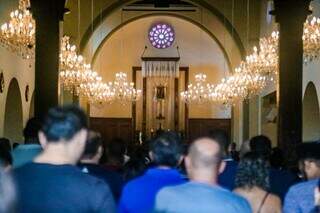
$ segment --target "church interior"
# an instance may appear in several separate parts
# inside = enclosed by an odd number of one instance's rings
[[[117,136],[132,144],[150,138],[158,131],[176,130],[187,141],[207,133],[211,129],[219,128],[227,131],[233,141],[239,146],[250,137],[261,134],[268,136],[274,145],[288,149],[294,144],[320,140],[319,100],[320,96],[319,53],[320,1],[315,0],[300,6],[289,6],[298,11],[297,18],[292,19],[285,7],[290,7],[283,1],[259,0],[96,0],[58,0],[47,4],[40,1],[16,0],[1,0],[0,5],[0,21],[1,25],[0,44],[0,135],[18,143],[23,141],[22,131],[29,118],[41,115],[54,105],[76,104],[85,109],[92,129],[100,131],[106,141]],[[17,36],[12,29],[19,27],[19,19],[25,26]]]
[[[144,213],[152,212],[173,213],[272,213],[320,213],[320,0],[0,0],[0,213],[58,212],[83,213],[93,212]]]

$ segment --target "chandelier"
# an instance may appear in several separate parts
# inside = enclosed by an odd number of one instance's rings
[[[83,56],[76,54],[76,45],[71,45],[69,41],[71,39],[65,35],[61,40],[61,48],[59,57],[60,59],[60,79],[61,83],[65,89],[76,95],[80,95],[81,91],[79,89],[80,85],[92,83],[99,82],[101,81],[101,77],[95,72],[91,70],[91,65],[85,63]]]
[[[141,96],[142,92],[141,90],[136,90],[134,87],[134,83],[132,82],[129,83],[127,79],[127,74],[123,73],[124,72],[120,72],[115,74],[115,81],[109,84],[112,89],[112,91],[114,95],[114,101],[118,102],[122,104],[125,104],[129,102],[133,102],[139,100]]]
[[[0,38],[0,43],[9,50],[15,53],[25,59],[29,59],[29,58],[33,57],[34,53],[35,41],[35,22],[29,10],[30,4],[29,0],[19,0],[19,9],[11,12],[10,15],[10,21],[1,25]]]
[[[304,61],[307,63],[313,61],[313,60],[318,58],[320,54],[320,47],[319,49],[320,41],[320,18],[313,17],[308,20],[304,23],[304,28],[302,40],[304,40],[303,41]]]
[[[206,79],[207,77],[205,74],[201,73],[195,75],[195,84],[189,84],[186,91],[182,92],[181,93],[181,99],[188,104],[191,103],[201,104],[210,102],[210,95],[214,90],[214,85],[206,83]]]
[[[99,80],[99,81],[91,83],[81,84],[79,88],[79,92],[83,98],[85,96],[90,104],[94,104],[111,103],[114,99],[114,95],[115,95],[111,86],[109,85],[111,84],[104,83]]]

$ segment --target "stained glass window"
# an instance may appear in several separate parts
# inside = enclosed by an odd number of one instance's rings
[[[152,26],[149,31],[149,39],[152,45],[156,48],[160,49],[164,49],[169,47],[173,44],[175,37],[175,35],[174,30],[172,26],[166,23],[159,23]]]

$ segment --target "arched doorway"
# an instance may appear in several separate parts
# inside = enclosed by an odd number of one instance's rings
[[[17,79],[13,78],[10,83],[8,90],[5,107],[4,129],[4,137],[9,138],[11,142],[19,142],[23,140],[22,134],[23,128],[23,113],[21,95]]]
[[[303,101],[303,142],[308,142],[318,140],[320,139],[320,123],[319,104],[317,94],[317,92],[315,86],[312,82],[309,82],[306,88]]]

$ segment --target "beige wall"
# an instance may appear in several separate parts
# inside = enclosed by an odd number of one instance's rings
[[[173,57],[177,56],[176,46],[179,46],[181,58],[180,66],[186,66],[190,68],[189,73],[190,82],[194,82],[194,74],[201,72],[207,74],[208,82],[217,83],[229,72],[228,65],[221,50],[214,40],[210,36],[195,25],[187,21],[177,18],[166,16],[155,16],[140,19],[126,25],[118,31],[113,34],[104,44],[97,56],[93,67],[102,75],[105,81],[112,81],[116,72],[122,71],[126,72],[131,80],[131,72],[132,66],[141,66],[141,55],[145,45],[149,46],[144,56],[160,57],[162,56],[169,57]],[[176,34],[175,44],[170,48],[163,50],[158,50],[152,47],[148,40],[147,33],[150,26],[154,23],[161,21],[168,22],[174,27]],[[201,106],[203,107],[190,106],[188,115],[192,118],[230,118],[230,109],[224,109],[218,106]],[[109,105],[102,108],[91,107],[91,116],[100,117],[131,117],[131,105],[125,106],[115,104]]]

